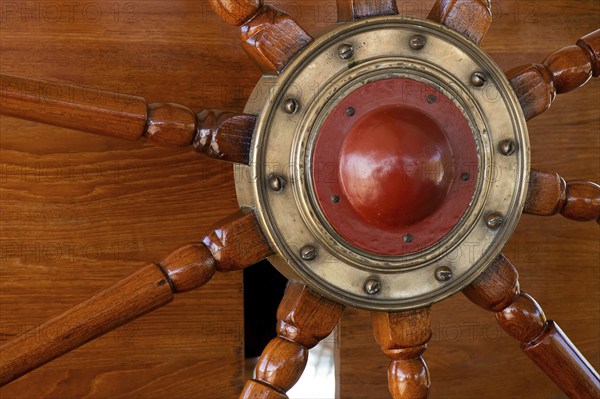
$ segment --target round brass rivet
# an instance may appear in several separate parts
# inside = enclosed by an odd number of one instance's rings
[[[435,271],[435,277],[438,281],[443,282],[449,281],[452,277],[452,271],[449,267],[445,266],[444,266],[437,268]]]
[[[497,213],[490,213],[487,217],[486,223],[488,227],[492,229],[496,229],[500,227],[504,221],[503,216]]]
[[[317,255],[317,248],[312,245],[307,245],[303,247],[302,247],[300,251],[300,255],[303,260],[307,261],[311,261],[316,259]]]
[[[426,44],[426,39],[424,36],[420,35],[416,34],[418,35],[414,35],[410,38],[409,43],[410,47],[415,50],[421,50]]]
[[[368,295],[374,295],[380,292],[382,286],[380,281],[376,279],[370,279],[366,281],[364,288]]]
[[[285,112],[289,114],[295,114],[299,108],[297,100],[293,98],[289,98],[285,100],[283,107]]]
[[[470,174],[468,173],[463,173],[461,176],[461,180],[466,182],[470,180]]]
[[[282,191],[285,187],[286,183],[285,179],[281,176],[277,175],[271,175],[268,182],[269,184],[269,188],[273,191],[278,192]]]
[[[346,60],[347,60],[353,57],[354,54],[354,50],[351,44],[343,44],[338,47],[338,53],[340,58]]]
[[[332,195],[331,198],[332,203],[336,204],[339,203],[340,199],[339,195]]]
[[[412,242],[414,237],[410,234],[406,234],[403,238],[403,241],[406,243],[410,243]]]
[[[427,101],[430,105],[431,104],[435,103],[437,99],[436,95],[432,94],[431,94],[427,97]]]
[[[499,150],[502,154],[506,156],[510,156],[514,154],[516,151],[516,145],[514,141],[509,139],[501,142],[500,142],[499,146]]]
[[[482,87],[486,83],[487,79],[483,73],[479,72],[475,72],[471,77],[471,82],[474,86],[478,87]]]
[[[345,114],[350,117],[355,115],[355,111],[356,112],[354,108],[352,107],[350,107],[346,109]]]

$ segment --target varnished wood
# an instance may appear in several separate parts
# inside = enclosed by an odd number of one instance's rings
[[[147,118],[147,105],[145,100],[140,97],[109,92],[87,87],[59,84],[40,80],[28,79],[2,74],[0,78],[0,110],[1,114],[68,128],[131,140],[136,140],[143,136]]]
[[[197,124],[196,116],[189,108],[175,104],[161,103],[149,104],[148,111],[148,118],[144,133],[144,136],[151,142],[157,145],[173,147],[183,147],[191,145],[196,134]]]
[[[204,245],[210,250],[216,262],[217,271],[226,272],[239,270],[252,265],[269,256],[274,253],[259,227],[253,210],[249,208],[244,208],[219,222],[203,240]]]
[[[213,277],[216,271],[216,261],[211,253],[205,245],[189,245],[176,251],[169,255],[162,261],[157,263],[167,278],[173,293],[182,293],[191,291],[201,287],[208,283]]]
[[[195,115],[191,109],[177,104],[167,103],[155,103],[147,105],[143,98],[74,86],[15,77],[8,75],[1,75],[1,114],[63,127],[130,140],[137,140],[144,137],[156,145],[172,147],[184,147],[192,145],[199,151],[211,157],[221,160],[247,164],[256,120],[255,116],[215,110],[207,110]]]
[[[566,201],[561,211],[561,215],[569,219],[579,221],[591,221],[595,220],[600,222],[600,187],[597,183],[580,181],[572,181],[567,183],[566,192]]]
[[[475,43],[479,44],[483,39],[490,27],[492,22],[492,13],[490,0],[437,0],[428,17],[428,19],[441,23],[454,30],[460,33]]]
[[[477,305],[485,309],[496,313],[500,312],[510,306],[520,294],[520,288],[518,278],[518,273],[514,267],[505,257],[501,255],[480,275],[476,282],[466,287],[463,292],[468,299]]]
[[[508,334],[521,343],[521,348],[536,364],[541,365],[542,370],[568,395],[573,398],[591,399],[600,397],[600,376],[555,323],[547,320],[542,309],[532,297],[520,290],[517,270],[502,254],[477,280],[463,291],[470,300],[485,309],[496,313],[496,318],[500,325]]]
[[[575,43],[581,48],[587,51],[588,57],[591,61],[592,71],[592,76],[596,77],[600,76],[600,34],[599,29],[584,36]]]
[[[600,186],[594,182],[574,181],[566,183],[562,177],[554,173],[548,173],[532,170],[530,175],[529,190],[524,209],[525,213],[543,216],[550,216],[560,213],[566,218],[577,221],[596,221],[600,220]]]
[[[553,216],[560,212],[566,198],[566,182],[561,176],[555,173],[547,173],[532,169],[530,173],[528,192],[523,212],[540,216]]]
[[[598,374],[555,322],[551,320],[546,323],[543,333],[535,339],[521,346],[523,352],[536,363],[539,368],[554,379],[559,379],[561,388],[572,398],[581,399],[594,399],[600,397],[600,378]],[[582,369],[586,374],[582,380]]]
[[[219,0],[211,2],[213,9],[222,17],[223,21],[240,27],[240,35],[242,42],[242,47],[248,55],[259,67],[265,73],[278,75],[297,53],[314,39],[287,14],[281,10],[270,5],[265,5],[258,1],[235,1]]]
[[[263,0],[209,0],[212,7],[222,20],[232,25],[240,26],[249,19],[256,13],[263,3]]]
[[[263,72],[276,74],[282,71],[295,55],[314,39],[287,14],[279,9],[269,5],[263,5],[254,16],[240,27],[240,34],[243,48],[251,59],[256,63]]]
[[[0,387],[40,366],[84,344],[89,341],[110,331],[170,302],[174,296],[167,279],[160,268],[155,265],[149,265],[115,285],[103,291],[86,301],[18,338],[3,345],[0,349]]]
[[[422,356],[432,335],[431,325],[430,307],[398,313],[372,312],[372,321],[375,338],[390,361],[388,372],[388,385],[392,398],[397,399],[411,398],[416,399],[424,399],[428,397],[430,382],[429,372]]]
[[[565,93],[576,89],[588,82],[591,77],[597,77],[600,70],[598,54],[600,50],[600,29],[586,35],[577,41],[576,45],[564,47],[548,56],[542,64],[531,64],[512,69],[507,74],[511,84],[517,95],[526,118],[531,119],[547,110],[554,100],[557,94]]]
[[[202,244],[186,246],[174,252],[159,263],[147,266],[129,277],[35,329],[0,347],[0,385],[4,385],[40,366],[102,335],[168,303],[172,300],[173,294],[186,292],[202,287],[213,278],[216,271],[240,270],[257,262],[272,253],[268,244],[258,227],[253,211],[248,209],[243,209],[218,223]]]
[[[34,245],[48,246],[59,242],[93,245],[116,242],[136,245],[118,256],[127,257],[126,268],[139,267],[140,257],[166,250],[195,237],[197,231],[236,205],[229,169],[204,159],[199,160],[182,152],[166,152],[142,145],[95,137],[81,137],[67,131],[5,118],[1,119],[3,176],[2,223],[3,237],[10,237],[8,244],[34,241]],[[22,22],[2,25],[2,69],[48,78],[66,79],[143,95],[148,98],[176,100],[199,108],[215,97],[218,106],[240,110],[258,74],[232,43],[234,37],[220,26],[215,16],[205,15],[206,1],[139,2],[138,18],[153,24],[44,23],[24,29]],[[223,275],[204,289],[178,299],[179,307],[170,307],[96,343],[39,371],[23,384],[5,387],[0,396],[29,399],[34,397],[81,398],[94,391],[100,397],[111,397],[115,391],[122,396],[149,397],[179,393],[184,397],[231,397],[237,383],[236,353],[240,351],[239,335],[234,332],[206,334],[206,326],[218,325],[217,331],[239,324],[239,273]],[[598,324],[592,315],[598,315],[597,232],[588,225],[573,224],[558,218],[542,222],[526,215],[508,250],[518,255],[527,286],[536,288],[553,314],[559,313],[570,334],[574,333],[593,363],[598,365]],[[521,360],[508,348],[497,348],[509,338],[486,325],[481,312],[468,312],[460,295],[436,307],[434,314],[437,338],[426,355],[436,378],[431,397],[464,398],[466,393],[485,398],[562,397],[551,384],[546,384],[535,368],[522,367],[518,373],[513,372]],[[12,326],[19,313],[30,324],[44,318],[56,308],[95,289],[124,271],[113,259],[113,253],[102,252],[102,262],[88,259],[83,266],[57,261],[43,268],[36,264],[23,265],[8,249],[2,263],[2,322]],[[496,0],[495,4],[505,12],[486,38],[485,46],[504,69],[540,56],[540,49],[561,46],[557,39],[597,24],[598,10],[596,1],[572,0],[558,3],[541,1],[516,2]],[[533,154],[546,170],[561,170],[565,175],[594,180],[597,169],[597,81],[554,106],[552,112],[534,121]],[[353,311],[348,318],[343,365],[343,397],[386,398],[387,385],[376,378],[387,363],[373,341],[368,315]],[[312,33],[335,21],[335,13],[325,13],[334,3],[295,1],[289,10]],[[87,180],[64,174],[46,185],[33,166],[39,161],[43,165],[85,165],[102,170],[102,176]],[[568,275],[559,261],[572,258],[577,265],[577,273]],[[162,341],[166,331],[177,332],[177,340]],[[452,359],[461,359],[461,367],[449,367]],[[109,149],[113,152],[89,152],[89,148]],[[74,192],[79,203],[75,207],[70,200]],[[127,202],[127,212],[114,212]],[[418,18],[421,9],[407,9]],[[200,308],[221,310],[217,312],[200,312]],[[466,373],[470,378],[455,385]],[[19,295],[23,289],[36,295]],[[235,68],[221,68],[235,62]],[[119,181],[112,179],[118,170]],[[199,42],[198,37],[212,38]]]
[[[226,161],[244,164],[250,163],[250,149],[256,120],[256,116],[228,112],[207,110],[198,114],[198,130],[193,144],[196,149],[214,158]]]
[[[231,167],[185,149],[160,148],[153,145],[76,132],[52,126],[0,116],[0,345],[18,336],[144,266],[148,260],[157,260],[183,243],[197,241],[210,225],[238,209]],[[38,2],[32,3],[3,2],[0,30],[0,71],[7,74],[33,77],[52,82],[64,82],[121,93],[130,93],[153,102],[167,101],[187,105],[196,112],[208,106],[240,112],[260,74],[238,45],[235,30],[223,25],[206,0],[133,1],[125,0],[100,0],[89,3]],[[233,398],[243,388],[243,316],[242,273],[219,274],[202,289],[178,297],[175,306],[167,306],[114,331],[0,389],[0,397],[15,399],[151,398],[172,396],[184,398]],[[305,12],[299,20],[313,32],[329,23],[312,19]],[[298,4],[303,10],[310,2]]]
[[[338,22],[352,21],[373,16],[390,15],[394,15],[398,14],[398,10],[396,0],[337,0],[337,16]]]
[[[305,368],[308,358],[308,350],[330,334],[344,311],[344,306],[322,297],[301,283],[291,282],[278,309],[277,316],[278,321],[277,328],[278,336],[269,343],[261,355],[256,368],[256,378],[248,381],[240,397],[244,399],[265,398],[287,398],[286,392],[297,382]]]

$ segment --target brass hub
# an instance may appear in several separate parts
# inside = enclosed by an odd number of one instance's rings
[[[269,259],[288,279],[301,280],[319,293],[339,302],[361,308],[390,311],[414,308],[440,301],[471,283],[499,253],[517,225],[525,199],[529,166],[529,147],[525,120],[518,102],[500,68],[481,49],[457,33],[430,21],[393,16],[372,18],[341,25],[308,45],[278,77],[263,76],[245,110],[259,116],[252,149],[252,165],[235,167],[239,205],[255,207],[263,231],[279,254]],[[433,178],[415,177],[405,170],[407,156],[426,163],[416,168],[420,174],[432,167]],[[512,142],[517,151],[503,155],[500,143]],[[368,87],[377,87],[369,101],[358,100]],[[401,87],[383,88],[407,82],[417,87],[416,92]],[[375,152],[372,163],[364,161]]]

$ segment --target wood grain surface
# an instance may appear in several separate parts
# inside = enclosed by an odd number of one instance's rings
[[[561,176],[555,173],[547,173],[534,170],[531,170],[527,197],[525,203],[524,212],[529,214],[541,216],[552,216],[560,212],[563,216],[576,221],[600,221],[600,185],[593,182],[577,181],[565,182]]]
[[[565,46],[549,55],[542,63],[535,63],[514,68],[507,72],[511,85],[517,96],[527,119],[531,119],[547,110],[558,94],[569,92],[581,87],[588,82],[590,78],[599,76],[599,64],[598,51],[600,51],[600,28],[575,41],[576,45]]]
[[[430,376],[422,355],[426,351],[427,345],[432,336],[431,323],[431,307],[427,307],[408,311],[395,313],[377,312],[372,312],[372,323],[374,336],[384,353],[390,360],[387,376],[389,391],[393,399],[409,398],[414,399],[425,399],[429,397]]]
[[[466,297],[474,303],[486,310],[494,312],[497,321],[504,331],[518,342],[523,352],[535,362],[568,397],[578,399],[593,399],[600,396],[600,377],[567,336],[554,321],[547,319],[543,310],[533,297],[521,290],[516,267],[502,253],[474,282],[463,290]]]
[[[0,121],[0,338],[6,340],[85,299],[97,291],[185,243],[199,239],[208,226],[237,208],[231,167],[198,156],[194,151],[156,148],[149,144],[125,142],[2,117]],[[107,0],[81,3],[71,11],[69,3],[0,0],[0,72],[77,84],[141,96],[152,102],[176,102],[196,110],[216,108],[240,112],[260,73],[240,47],[237,29],[222,23],[205,0]],[[176,299],[171,305],[95,341],[0,390],[1,398],[180,398],[233,398],[242,390],[242,310],[241,273],[220,274],[203,289]],[[560,218],[525,217],[505,251],[519,266],[522,284],[560,325],[596,368],[600,367],[600,270],[600,233],[595,223],[576,223]],[[512,339],[499,330],[493,316],[458,296],[433,308],[433,338],[425,355],[432,377],[431,398],[563,398],[559,390],[523,355]],[[494,23],[481,45],[506,69],[540,60],[597,27],[600,7],[594,0],[544,1],[494,1]],[[558,172],[566,179],[599,181],[599,81],[558,98],[547,113],[530,122],[534,164],[541,170]],[[388,398],[386,376],[388,361],[374,342],[368,313],[348,310],[339,333],[341,398]],[[271,1],[293,17],[313,37],[337,20],[335,0]],[[400,14],[426,17],[435,1],[398,2]]]
[[[521,287],[535,297],[549,318],[556,321],[596,369],[600,369],[600,231],[595,222],[577,223],[560,217],[548,218],[524,215],[516,232],[505,249],[506,254],[519,268]],[[520,399],[557,399],[566,397],[520,350],[519,345],[497,325],[493,315],[473,305],[460,294],[433,307],[432,316],[433,337],[424,356],[431,374],[430,399]],[[595,1],[530,1],[492,0],[493,23],[482,44],[504,70],[532,62],[539,62],[555,50],[571,44],[583,35],[598,28],[600,5]],[[559,173],[567,180],[600,181],[600,81],[592,80],[584,88],[559,96],[547,112],[529,122],[533,164],[540,170]],[[380,352],[370,330],[368,312],[348,309],[342,319],[339,335],[338,371],[340,397],[356,399],[389,398],[386,383],[387,358]],[[401,15],[426,16],[432,2],[399,3]]]
[[[337,0],[337,19],[341,22],[357,20],[371,16],[388,15],[393,15],[398,14],[398,8],[395,0]]]
[[[237,209],[231,166],[199,156],[194,150],[158,148],[148,143],[126,142],[4,117],[0,118],[0,339],[4,342],[80,302],[122,278],[188,242],[201,240],[210,225]],[[240,48],[237,30],[221,22],[207,1],[113,0],[76,3],[2,0],[0,4],[0,72],[74,84],[144,97],[150,102],[173,102],[187,105],[197,112],[210,107],[240,112],[260,73]],[[0,390],[2,399],[60,398],[201,398],[236,397],[243,387],[243,310],[241,273],[218,274],[205,288],[179,297],[172,304],[109,334],[45,366]]]
[[[491,2],[488,0],[437,0],[427,18],[440,23],[463,34],[467,38],[478,44],[483,40],[490,27],[492,20]]]

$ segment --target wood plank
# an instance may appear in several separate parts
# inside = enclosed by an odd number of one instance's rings
[[[197,240],[210,224],[237,208],[229,167],[204,159],[190,152],[85,135],[8,118],[0,118],[0,337],[7,339],[47,319],[187,241]],[[1,72],[57,80],[142,96],[152,102],[167,101],[190,105],[196,111],[209,107],[240,111],[260,73],[241,50],[236,30],[220,22],[205,0],[96,1],[103,11],[101,18],[79,8],[70,21],[67,8],[59,21],[32,12],[24,16],[6,5],[16,2],[0,0],[2,15],[0,30]],[[180,397],[233,397],[241,391],[241,275],[219,275],[205,289],[184,296],[168,306],[35,372],[27,380],[0,390],[0,396],[15,398],[54,398],[159,397],[176,394]],[[600,365],[599,322],[591,316],[600,314],[600,234],[596,225],[526,216],[505,253],[519,265],[524,288],[535,296],[551,318],[555,318],[597,369]],[[521,355],[517,344],[499,330],[494,319],[459,296],[433,308],[434,337],[425,356],[432,373],[432,398],[477,398],[562,397],[546,377]],[[594,1],[494,1],[494,22],[483,44],[505,70],[543,57],[597,27],[600,6]],[[598,130],[599,82],[590,83],[585,89],[559,97],[548,112],[529,123],[535,165],[542,170],[557,171],[567,179],[597,180],[600,167]],[[388,362],[372,338],[369,316],[360,321],[360,312],[351,312],[344,321],[341,379],[344,389],[341,397],[387,397],[385,374]],[[276,2],[311,34],[336,22],[335,1]],[[400,14],[426,18],[434,1],[399,2]]]
[[[142,143],[131,143],[4,117],[0,118],[0,340],[5,341],[84,300],[148,263],[159,259],[185,243],[200,240],[211,224],[237,209],[231,166],[209,160],[191,150],[165,149]],[[210,14],[208,1],[168,1],[149,0],[140,2],[103,0],[91,3],[78,3],[70,19],[67,3],[52,3],[62,9],[62,16],[55,21],[51,9],[36,11],[36,7],[50,7],[49,3],[0,1],[1,19],[1,72],[82,85],[146,97],[152,102],[168,101],[190,105],[196,111],[213,106],[240,112],[259,74],[240,48],[236,31],[223,25],[218,16]],[[220,274],[202,290],[179,296],[172,304],[111,333],[51,363],[0,390],[2,398],[43,398],[204,397],[235,397],[243,387],[243,313],[241,273]],[[29,8],[24,15],[13,6]]]
[[[231,166],[206,159],[191,149],[167,149],[140,142],[131,143],[3,117],[0,122],[0,339],[2,343],[67,309],[143,266],[188,242],[200,240],[212,223],[237,209]],[[188,105],[195,111],[213,108],[241,112],[261,73],[241,48],[238,30],[222,22],[207,0],[103,0],[73,4],[0,0],[0,72],[144,97],[149,103],[170,102]],[[203,289],[181,296],[168,306],[75,351],[0,390],[0,397],[30,399],[34,397],[65,399],[74,398],[235,397],[243,388],[243,313],[241,273],[220,274]],[[306,0],[279,5],[309,31],[317,31],[336,21],[335,5]]]

